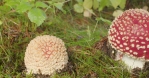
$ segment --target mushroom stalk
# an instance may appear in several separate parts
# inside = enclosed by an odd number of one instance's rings
[[[129,71],[130,70],[138,67],[142,69],[145,63],[145,61],[140,59],[133,58],[127,55],[123,54],[119,52],[117,53],[116,54],[116,60],[120,60],[123,61],[127,66]]]

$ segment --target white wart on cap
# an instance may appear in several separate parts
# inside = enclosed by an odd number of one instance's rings
[[[131,10],[126,10],[123,14],[116,18],[115,19],[110,27],[108,34],[108,40],[112,47],[119,51],[120,52],[121,52],[130,56],[133,57],[145,60],[149,60],[149,14],[146,10],[140,9],[129,9]]]
[[[62,40],[54,36],[44,35],[42,36],[38,36],[32,40],[30,42],[28,45],[26,50],[24,59],[26,68],[27,69],[27,73],[42,74],[46,75],[50,75],[55,72],[64,68],[66,65],[68,61],[68,57],[64,43]]]

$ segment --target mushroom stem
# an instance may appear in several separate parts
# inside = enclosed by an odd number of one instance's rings
[[[116,55],[116,60],[120,60],[124,62],[128,67],[128,70],[134,69],[134,68],[138,67],[142,69],[145,63],[145,61],[143,60],[138,59],[134,58],[131,57],[126,54],[122,54],[121,52],[117,52]]]

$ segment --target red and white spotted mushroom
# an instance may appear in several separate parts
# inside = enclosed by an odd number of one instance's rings
[[[130,67],[133,68],[138,67],[142,68],[145,62],[149,60],[149,12],[145,11],[147,10],[139,9],[129,9],[131,10],[127,10],[124,12],[113,21],[111,26],[110,27],[108,34],[108,40],[112,47],[118,51],[116,57],[116,59],[120,59]]]
[[[38,36],[32,40],[30,42],[28,45],[26,50],[24,59],[26,68],[27,69],[27,73],[40,74],[46,75],[50,75],[57,71],[58,71],[64,68],[66,65],[68,61],[68,57],[64,43],[62,40],[54,36],[44,35],[42,36]]]

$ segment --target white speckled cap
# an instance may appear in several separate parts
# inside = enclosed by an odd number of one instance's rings
[[[64,43],[61,39],[54,36],[44,35],[42,36],[38,36],[32,40],[31,40],[26,49],[25,55],[24,59],[26,68],[27,69],[27,73],[42,74],[47,75],[51,75],[51,74],[64,68],[66,65],[68,61],[68,57]]]

